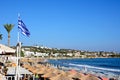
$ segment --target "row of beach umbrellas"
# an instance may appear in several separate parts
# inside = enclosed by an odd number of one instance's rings
[[[44,80],[48,79],[51,80],[100,80],[98,77],[90,74],[85,74],[75,71],[77,70],[73,70],[65,71],[61,70],[48,66],[43,65],[41,64],[37,64],[33,66],[32,66],[28,64],[24,64],[23,67],[30,71],[34,74],[40,74],[43,79],[44,77]]]

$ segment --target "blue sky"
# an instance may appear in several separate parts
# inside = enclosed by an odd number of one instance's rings
[[[79,50],[100,51],[115,51],[120,52],[120,1],[118,0],[33,0],[1,0],[0,5],[0,31],[3,35],[3,39],[0,43],[5,44],[7,44],[7,33],[3,26],[3,24],[9,23],[14,24],[15,24],[15,26],[11,32],[11,45],[16,45],[17,41],[17,34],[18,30],[17,26],[18,14],[19,12],[21,14],[21,18],[24,22],[29,30],[31,34],[29,38],[20,34],[20,41],[23,42],[23,45],[36,45],[34,44],[42,45],[55,48],[80,49]]]

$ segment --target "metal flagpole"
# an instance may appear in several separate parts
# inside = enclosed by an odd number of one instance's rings
[[[18,36],[17,45],[17,59],[16,57],[17,61],[16,72],[16,80],[19,80],[19,60],[20,48],[20,43],[19,38],[20,40],[19,31],[18,29],[18,34],[17,38]],[[20,15],[18,12],[18,17],[19,19]]]
[[[17,53],[16,58],[16,69],[15,76],[15,80],[18,80],[18,59],[19,47],[19,43],[17,41],[16,50],[16,55]],[[17,36],[18,38],[19,41],[19,32]]]
[[[19,47],[18,52],[18,80],[20,79],[20,72],[19,74],[20,68],[20,59],[21,47],[21,42],[17,43],[19,44],[18,49]]]
[[[19,28],[21,30],[22,34],[26,35],[27,36],[31,35],[30,34],[29,30],[26,28],[26,26],[20,18],[20,14],[18,14],[18,30]],[[18,45],[17,58],[17,73],[16,73],[18,78],[17,79],[19,80],[20,75],[19,71],[20,67],[19,61],[20,59],[21,47],[21,43],[19,39],[20,38],[19,34],[19,29],[18,31]]]

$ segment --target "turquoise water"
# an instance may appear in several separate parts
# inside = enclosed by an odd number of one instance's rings
[[[109,74],[120,76],[120,58],[93,58],[91,59],[61,59],[51,60],[53,59],[48,60],[48,62],[55,65],[55,66],[59,65],[61,67],[66,67],[68,69],[75,69],[79,71],[89,72],[102,73],[100,74],[111,75]]]

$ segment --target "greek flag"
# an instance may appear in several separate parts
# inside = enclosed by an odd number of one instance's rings
[[[19,18],[18,21],[18,29],[20,29],[22,34],[29,37],[30,33],[23,21]]]

